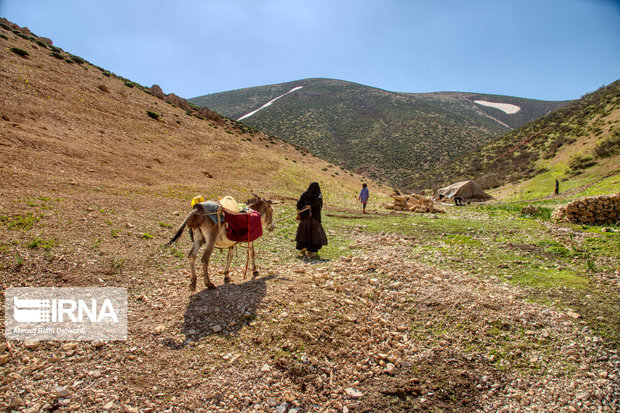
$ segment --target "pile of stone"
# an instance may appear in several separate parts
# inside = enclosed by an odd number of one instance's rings
[[[383,204],[384,208],[389,209],[403,211],[409,211],[419,213],[444,213],[445,211],[434,207],[433,199],[431,197],[418,194],[404,195],[394,194],[390,196],[393,200],[393,205]]]
[[[552,219],[559,221],[583,224],[608,225],[616,224],[620,222],[620,192],[614,195],[596,196],[579,199],[557,209],[552,213]]]

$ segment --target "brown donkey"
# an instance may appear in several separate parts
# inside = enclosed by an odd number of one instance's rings
[[[202,208],[194,208],[188,215],[172,239],[165,245],[169,246],[180,238],[186,226],[188,227],[194,244],[188,254],[190,262],[191,273],[190,290],[195,292],[197,278],[195,268],[195,261],[201,247],[206,243],[206,249],[202,257],[204,281],[206,288],[211,289],[217,288],[210,280],[208,273],[209,260],[214,248],[228,249],[227,263],[224,272],[224,282],[230,282],[229,269],[233,256],[233,249],[238,242],[230,240],[226,235],[227,223],[218,224],[207,215],[216,215],[215,221],[219,220],[221,215],[214,213],[205,213]],[[254,194],[253,198],[247,201],[248,207],[260,213],[262,226],[272,232],[274,228],[273,217],[273,209],[271,205],[278,202],[265,199]],[[248,242],[248,248],[252,263],[253,276],[259,275],[256,266],[253,242]]]

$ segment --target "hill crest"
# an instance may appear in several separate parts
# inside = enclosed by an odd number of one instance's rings
[[[218,112],[264,131],[287,141],[306,148],[315,155],[351,170],[397,185],[415,172],[427,171],[496,138],[506,132],[567,103],[565,102],[547,102],[521,98],[460,92],[416,93],[399,93],[336,79],[309,78],[296,81],[219,93],[189,99],[193,104],[209,107]],[[477,103],[475,101],[517,106],[519,110],[511,113]]]

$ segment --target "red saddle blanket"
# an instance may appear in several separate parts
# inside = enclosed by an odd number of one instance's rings
[[[262,225],[260,212],[250,211],[246,213],[230,213],[224,210],[225,220],[227,222],[228,226],[226,235],[230,240],[240,242],[251,242],[262,236]]]

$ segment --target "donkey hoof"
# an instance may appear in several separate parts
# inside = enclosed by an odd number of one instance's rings
[[[258,270],[254,270],[252,274],[253,274],[253,277],[257,277],[259,275],[259,271]]]
[[[208,283],[210,284],[206,284],[208,285],[206,286],[208,290],[212,290],[216,289],[216,286],[212,283]]]
[[[231,281],[230,277],[226,276],[224,278],[224,283],[230,283]]]
[[[188,287],[190,292],[195,292],[196,288],[196,284],[194,283],[190,283]]]

